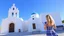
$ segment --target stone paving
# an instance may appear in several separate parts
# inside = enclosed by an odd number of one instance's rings
[[[46,36],[46,34],[36,34],[34,35],[25,35],[28,36]],[[64,33],[59,33],[58,36],[64,36]]]
[[[17,34],[17,36],[46,36],[46,34],[20,35]],[[64,33],[58,33],[59,36],[64,36]],[[5,34],[0,34],[0,36],[6,36]],[[7,36],[12,36],[12,35],[7,35]],[[14,36],[14,35],[13,36]]]
[[[27,33],[11,33],[6,35],[4,34],[0,34],[0,36],[45,36],[47,35],[44,33],[39,34],[41,33],[34,34],[32,33],[33,34],[29,33],[31,34]],[[58,31],[57,34],[58,32],[58,36],[64,36],[64,31]],[[28,34],[29,35],[27,35],[27,34]]]

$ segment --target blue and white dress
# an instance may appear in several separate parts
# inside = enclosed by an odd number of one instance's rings
[[[54,31],[53,26],[47,26],[46,35],[49,36],[58,36],[58,34]]]

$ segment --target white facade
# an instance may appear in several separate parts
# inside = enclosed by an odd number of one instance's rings
[[[43,31],[43,25],[38,14],[32,14],[30,19],[26,21],[28,21],[28,32],[39,31]],[[37,29],[33,29],[33,25],[34,23],[36,27],[35,28]]]
[[[9,7],[8,16],[7,18],[2,20],[1,29],[1,33],[9,33],[9,29],[11,33],[12,29],[11,31],[10,28],[13,29],[13,32],[18,32],[20,28],[21,32],[24,31],[22,29],[23,19],[21,18],[19,18],[19,12],[18,7],[17,9],[14,3],[13,5],[10,9]],[[11,24],[12,23],[14,24]],[[13,26],[12,27],[12,25],[13,25]],[[13,27],[15,28],[12,28]]]
[[[40,14],[40,15],[36,13],[32,13],[31,17],[27,20],[25,21],[21,18],[19,18],[19,12],[18,7],[17,9],[14,3],[13,5],[10,9],[9,7],[8,16],[7,18],[2,20],[1,29],[1,33],[5,33],[6,35],[6,33],[15,32],[32,32],[37,31],[35,32],[40,31],[45,31],[44,28],[44,22],[46,22],[46,20],[45,16],[48,14],[49,14],[54,18],[56,26],[57,25],[62,25],[61,18],[60,19],[60,14],[58,13],[44,13]]]

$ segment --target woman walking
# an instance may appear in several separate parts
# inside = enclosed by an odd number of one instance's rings
[[[55,23],[51,15],[46,15],[46,19],[47,21],[44,26],[44,28],[46,31],[46,35],[49,36],[58,36],[56,32],[53,30],[56,29]]]

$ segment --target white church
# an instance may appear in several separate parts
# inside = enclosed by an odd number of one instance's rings
[[[9,7],[8,13],[8,17],[4,19],[2,19],[1,28],[1,33],[5,33],[3,34],[14,32],[32,32],[37,31],[35,32],[40,31],[42,32],[45,31],[44,28],[44,22],[46,22],[46,20],[45,16],[48,14],[49,14],[54,18],[56,26],[57,25],[62,25],[61,18],[60,19],[60,14],[55,12],[53,13],[40,13],[42,14],[32,13],[32,14],[28,20],[26,20],[26,21],[21,18],[19,18],[19,9],[17,8],[16,7],[14,3],[10,9]]]

